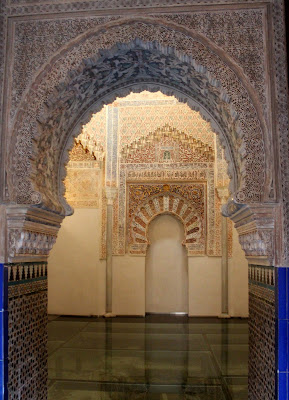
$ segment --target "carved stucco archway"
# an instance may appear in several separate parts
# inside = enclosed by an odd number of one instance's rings
[[[34,82],[24,95],[14,122],[10,156],[11,167],[8,173],[8,183],[10,198],[17,203],[53,211],[53,217],[70,213],[65,206],[61,182],[64,177],[64,167],[68,160],[67,154],[72,145],[73,137],[78,135],[83,124],[89,120],[93,112],[101,109],[104,104],[133,91],[150,90],[161,90],[164,94],[174,94],[178,100],[186,102],[194,109],[198,109],[219,135],[229,164],[229,176],[235,179],[231,188],[235,202],[256,205],[250,217],[253,222],[250,230],[259,231],[265,223],[269,237],[263,255],[272,247],[274,230],[274,208],[275,184],[272,180],[272,146],[268,145],[268,133],[261,103],[255,90],[240,67],[227,55],[213,43],[203,36],[174,24],[149,18],[109,22],[104,28],[91,30],[69,43],[46,64],[35,78]],[[13,230],[15,223],[10,224],[8,235],[12,243],[26,223],[26,217],[22,214],[22,222]],[[266,207],[266,220],[263,213],[258,217],[258,203],[272,201]],[[270,261],[274,257],[270,251]]]
[[[101,99],[107,100],[109,95],[132,83],[140,85],[153,83],[176,89],[186,97],[194,98],[214,119],[220,126],[226,137],[225,146],[233,156],[237,172],[236,199],[241,202],[259,202],[270,195],[264,190],[272,176],[264,160],[270,158],[266,144],[267,130],[260,103],[253,88],[240,68],[226,55],[206,38],[191,31],[186,31],[171,23],[164,24],[149,19],[134,21],[120,21],[108,24],[105,30],[101,29],[88,32],[65,47],[40,72],[24,98],[15,119],[11,161],[12,173],[9,178],[11,195],[18,204],[43,204],[45,208],[61,212],[58,196],[57,173],[61,155],[68,138],[77,125],[83,123],[83,115],[98,101],[98,108],[102,108]],[[115,67],[118,72],[111,73]],[[34,144],[32,149],[31,140]]]

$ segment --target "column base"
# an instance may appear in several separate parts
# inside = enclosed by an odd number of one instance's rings
[[[222,313],[217,317],[223,319],[228,319],[232,317],[228,314],[226,313]]]
[[[117,316],[111,312],[107,312],[109,313],[105,313],[104,316],[106,318],[112,318]]]

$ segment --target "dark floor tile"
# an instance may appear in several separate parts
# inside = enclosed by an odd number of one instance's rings
[[[135,385],[122,385],[117,386],[113,385],[99,385],[95,383],[67,382],[62,382],[56,381],[49,390],[48,400],[53,400],[125,400],[226,400],[221,387],[217,386],[206,387],[202,386],[190,386],[185,389],[180,386],[171,386],[165,385],[144,387]]]
[[[225,344],[223,345],[211,345],[211,347],[213,354],[216,359],[221,371],[223,375],[242,376],[248,376],[248,345]]]
[[[48,355],[49,355],[55,351],[57,349],[62,346],[65,342],[66,341],[50,341],[49,339],[47,346]]]
[[[57,320],[50,322],[48,325],[48,340],[51,341],[66,341],[81,331],[87,324],[87,322],[69,321],[64,321]]]
[[[249,341],[249,337],[248,333],[217,333],[213,334],[207,334],[205,335],[208,342],[208,343],[213,344],[220,344],[218,345],[227,344],[247,344],[247,346]]]

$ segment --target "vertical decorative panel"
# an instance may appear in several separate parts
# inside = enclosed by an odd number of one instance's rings
[[[9,400],[43,400],[47,399],[47,286],[47,263],[32,263],[8,264],[8,295],[9,327],[8,331],[9,337],[9,353],[8,378]]]
[[[0,264],[0,336],[1,334],[0,341],[0,378],[1,386],[0,399],[7,400],[8,398],[8,389],[7,385],[8,381],[8,310],[7,312],[8,304],[8,294],[7,289],[8,277],[7,268],[4,264]]]
[[[249,356],[249,400],[275,400],[275,374],[276,370],[275,365],[275,346],[276,342],[275,321],[275,274],[274,267],[267,267],[263,266],[249,265]]]

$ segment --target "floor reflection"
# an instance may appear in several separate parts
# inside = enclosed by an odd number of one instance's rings
[[[95,318],[51,317],[49,324],[49,339],[48,343],[49,361],[49,400],[129,400],[145,399],[150,400],[243,400],[248,399],[247,387],[248,361],[248,326],[245,320],[230,320],[161,316],[148,316],[144,318],[117,318],[111,319]]]

